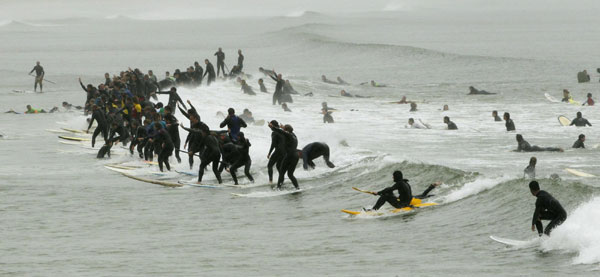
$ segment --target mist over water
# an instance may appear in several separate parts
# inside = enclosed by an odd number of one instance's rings
[[[98,161],[89,145],[65,145],[45,129],[86,128],[85,116],[75,112],[28,115],[0,114],[0,147],[5,161],[0,169],[1,221],[0,273],[10,275],[251,275],[335,275],[342,276],[439,275],[595,275],[600,261],[598,209],[600,183],[597,178],[580,178],[563,171],[569,167],[600,176],[598,150],[600,132],[595,128],[561,127],[556,120],[560,114],[572,119],[579,110],[596,126],[600,117],[597,107],[550,103],[544,96],[546,92],[559,99],[563,88],[569,89],[576,101],[583,101],[589,92],[597,99],[599,58],[593,54],[600,42],[593,29],[599,20],[584,13],[564,13],[556,20],[553,13],[497,10],[476,12],[456,11],[441,13],[411,1],[384,1],[334,12],[331,8],[309,9],[291,5],[273,12],[243,14],[234,10],[228,18],[198,19],[191,11],[155,13],[151,1],[145,14],[119,11],[77,16],[70,14],[37,19],[0,14],[0,111],[24,111],[27,104],[47,110],[65,101],[81,106],[86,97],[76,80],[81,77],[84,83],[99,84],[105,71],[114,74],[129,67],[153,71],[161,79],[165,72],[184,68],[213,55],[218,47],[223,47],[229,67],[236,61],[238,48],[245,52],[244,70],[258,95],[246,96],[235,82],[220,81],[211,86],[178,90],[183,100],[190,99],[212,130],[222,121],[216,111],[251,109],[255,118],[293,124],[301,147],[316,140],[329,144],[336,169],[330,169],[319,159],[315,171],[296,170],[303,193],[275,196],[267,185],[266,154],[270,145],[270,130],[264,126],[250,126],[243,130],[251,142],[252,171],[258,186],[247,189],[166,188],[132,180],[104,168],[104,164],[137,161],[120,148],[111,159]],[[530,230],[535,198],[531,196],[522,173],[532,154],[514,152],[516,133],[522,134],[531,144],[566,148],[565,153],[537,153],[537,175],[542,187],[556,197],[570,214],[568,220],[540,245],[524,249],[507,248],[488,239],[490,235],[526,240],[536,237]],[[403,215],[373,219],[346,217],[339,209],[359,210],[373,205],[377,198],[351,190],[352,185],[375,192],[392,184],[392,172],[401,169],[417,194],[439,179],[445,183],[434,190],[432,200],[442,205]],[[281,72],[301,94],[312,92],[315,96],[295,96],[290,113],[271,105],[271,95],[258,92],[257,78],[264,78],[270,93],[275,84],[257,71],[259,66]],[[15,90],[32,90],[33,78],[26,75],[38,59],[43,64],[47,77],[58,85],[45,83],[43,94],[11,92]],[[510,112],[518,132],[507,132],[503,123],[494,122],[490,111]],[[323,124],[320,109],[322,101],[337,109],[334,124]],[[408,118],[420,119],[433,127],[429,130],[405,129]],[[409,105],[389,104],[403,96],[418,103],[418,112],[409,112]],[[470,85],[498,94],[489,96],[466,96]],[[587,135],[586,150],[569,149],[580,133]],[[338,86],[319,81],[322,74],[333,80],[339,75],[351,85]],[[591,83],[577,84],[576,73],[586,68],[592,76]],[[443,117],[448,116],[460,127],[458,131],[444,130]],[[338,98],[340,89],[370,98]],[[382,89],[359,85],[372,79],[388,86]],[[170,159],[176,170],[189,171],[187,164]],[[172,174],[166,177],[190,180],[194,177]],[[176,117],[188,127],[188,121],[178,112]],[[211,172],[205,173],[206,181],[215,182]],[[558,173],[560,180],[548,178]],[[447,103],[449,111],[440,110]]]

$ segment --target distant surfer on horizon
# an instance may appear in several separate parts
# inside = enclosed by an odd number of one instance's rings
[[[396,170],[398,171],[394,171],[393,176],[394,185],[386,188],[376,193],[376,195],[380,196],[376,203],[371,210],[362,208],[366,211],[373,210],[377,210],[387,202],[388,203],[397,209],[407,207],[412,207],[410,203],[413,199],[412,191],[407,179],[404,179],[401,170]],[[421,194],[417,196],[414,196],[414,198],[421,199],[427,198],[430,191],[441,184],[441,182],[436,182],[429,185],[427,189]],[[398,190],[398,198],[393,194],[394,190]]]
[[[562,224],[567,218],[567,213],[558,201],[549,193],[540,189],[539,183],[536,181],[531,181],[529,184],[531,194],[537,198],[535,205],[535,209],[532,221],[532,231],[537,231],[540,237],[544,234],[549,236],[553,229]],[[551,220],[544,230],[541,220]]]
[[[40,92],[43,92],[43,87],[42,83],[44,78],[45,72],[39,61],[37,61],[35,66],[33,68],[29,73],[30,76],[35,70],[36,76],[35,74],[34,92],[38,91],[37,90],[37,87],[38,83],[40,87]]]
[[[484,90],[478,90],[472,86],[470,86],[468,95],[492,95],[497,93],[491,93]]]

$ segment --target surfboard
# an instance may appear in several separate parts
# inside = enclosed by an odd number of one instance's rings
[[[490,240],[491,239],[497,242],[508,246],[517,247],[527,247],[536,245],[542,240],[539,238],[534,238],[530,240],[522,241],[524,240],[516,240],[498,237],[494,236],[490,236]]]
[[[197,172],[185,171],[176,170],[174,171],[180,174],[191,176],[198,176],[198,173]]]
[[[66,128],[61,128],[62,130],[74,133],[83,134],[81,133],[86,133],[85,131],[81,130]]]
[[[558,119],[559,123],[563,126],[569,126],[571,124],[571,120],[566,117],[562,115],[558,117]]]
[[[560,101],[549,94],[547,93],[544,94],[547,99],[551,102],[556,103],[560,103]]]
[[[138,168],[134,167],[126,166],[119,164],[108,164],[104,166],[107,168],[111,168],[127,170],[134,170]]]
[[[148,161],[144,160],[143,162],[147,164],[154,165],[158,165],[158,162],[154,161]]]
[[[382,216],[395,214],[402,213],[414,210],[416,208],[421,208],[439,205],[437,203],[429,202],[430,203],[426,203],[414,204],[413,206],[414,208],[408,207],[401,208],[397,209],[382,210],[372,211],[354,211],[342,209],[341,211],[348,214],[356,216],[358,215],[373,216]]]
[[[86,138],[77,137],[61,136],[57,136],[60,138],[65,140],[76,141],[90,141],[90,139]]]
[[[586,177],[584,178],[596,177],[595,175],[584,172],[577,170],[569,168],[565,168],[565,172],[566,171],[571,174],[580,177]]]
[[[181,187],[184,185],[177,183],[169,182],[160,180],[148,179],[132,175],[122,172],[121,173],[121,174],[129,178],[140,181],[150,183],[168,187]]]
[[[192,181],[179,180],[178,183],[182,185],[186,185],[195,187],[206,188],[222,188],[225,186],[219,185],[201,184],[197,184],[196,182]]]

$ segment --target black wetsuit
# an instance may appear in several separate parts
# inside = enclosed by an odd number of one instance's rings
[[[260,83],[259,86],[260,84],[260,91],[264,93],[268,93],[266,86],[265,87],[264,83]]]
[[[147,136],[147,133],[146,126],[139,126],[136,131],[135,134],[134,138],[131,143],[130,146],[130,151],[133,155],[133,150],[137,145],[137,151],[139,155],[140,158],[144,158],[143,153],[143,149],[145,145]]]
[[[276,86],[275,91],[273,95],[273,105],[278,104],[282,104],[282,96],[283,92],[282,90],[285,83],[285,81],[281,79],[281,80],[276,77],[272,76],[269,76],[276,82]]]
[[[585,148],[584,141],[583,141],[579,139],[573,144],[572,148]]]
[[[193,165],[193,154],[197,152],[201,152],[203,146],[202,142],[203,138],[198,132],[192,132],[187,128],[183,128],[189,132],[185,142],[188,146],[189,163],[191,169]],[[206,135],[210,133],[209,127],[203,122],[199,121],[200,122],[190,125],[191,129],[197,130],[201,130],[205,132]]]
[[[201,163],[199,168],[198,177],[199,184],[202,180],[205,168],[211,163],[213,171],[220,185],[222,181],[219,168],[219,163],[221,156],[219,145],[217,138],[209,134],[209,130],[195,129],[190,129],[184,127],[184,129],[194,134],[196,140],[195,145],[195,149],[202,149],[200,157]],[[189,156],[193,158],[192,154]]]
[[[334,123],[334,120],[330,112],[328,112],[324,114],[323,119],[323,123]]]
[[[528,152],[532,152],[551,151],[559,151],[562,149],[553,147],[547,147],[531,146],[527,141],[523,139],[518,145],[517,151]]]
[[[322,155],[328,167],[333,168],[336,166],[329,160],[330,150],[326,143],[318,142],[314,142],[305,146],[302,150],[303,168],[306,170],[309,166],[314,169],[315,165],[312,161]]]
[[[108,132],[109,130],[108,125],[105,114],[104,113],[101,109],[96,109],[98,110],[93,111],[91,119],[89,124],[88,129],[90,129],[95,119],[97,123],[97,126],[93,134],[92,139],[92,146],[93,148],[95,144],[95,140],[99,133],[101,132],[106,143],[107,141],[108,143],[108,137],[109,133]]]
[[[43,77],[45,74],[45,72],[42,66],[41,65],[37,65],[30,71],[29,75],[30,74],[35,71],[36,73],[35,81],[34,86],[34,90],[38,89],[37,88],[38,82],[40,86],[40,90],[42,90],[42,81]]]
[[[179,154],[180,150],[181,139],[180,138],[179,131],[178,127],[179,127],[177,119],[175,118],[172,124],[167,124],[167,130],[171,138],[174,148],[176,158],[179,163],[181,162],[181,159]]]
[[[547,191],[540,190],[536,195],[537,199],[535,205],[536,206],[533,217],[532,221],[532,225],[535,225],[539,235],[541,236],[543,232],[543,234],[550,235],[551,231],[556,227],[563,223],[567,217],[567,213],[558,201],[551,195]],[[551,221],[544,230],[541,220],[549,220]]]
[[[193,74],[193,78],[195,83],[195,85],[200,86],[202,82],[203,76],[203,72],[204,72],[202,67],[198,65],[199,66],[195,66],[195,70]]]
[[[232,177],[236,186],[238,183],[236,172],[238,168],[244,166],[244,173],[252,183],[254,180],[250,172],[251,163],[252,161],[249,155],[249,148],[251,145],[248,139],[243,140],[245,141],[239,141],[235,146],[235,150],[231,151],[231,155],[228,159],[231,163],[229,170]]]
[[[515,127],[514,123],[512,119],[508,119],[505,124],[507,131],[514,131],[516,130]]]
[[[279,175],[277,187],[281,188],[284,180],[284,176],[287,172],[288,177],[292,182],[295,188],[299,190],[299,186],[294,174],[295,169],[299,159],[299,155],[297,149],[298,142],[295,133],[285,131],[281,129],[272,128],[273,131],[282,134],[285,139],[285,153],[281,163],[281,166],[279,170]]]
[[[408,184],[408,180],[404,179],[400,182],[397,182],[392,186],[385,189],[377,193],[380,197],[373,208],[374,210],[378,210],[381,206],[387,202],[391,205],[396,208],[401,208],[411,206],[410,204],[413,198],[411,186]],[[430,197],[429,192],[435,188],[435,184],[431,184],[423,193],[413,197],[419,199],[424,199]],[[394,190],[398,190],[399,195],[398,199],[393,193]]]
[[[495,115],[494,118],[495,121],[498,122],[502,121],[502,119],[497,115]]]
[[[111,144],[117,141],[122,142],[129,138],[129,133],[126,128],[122,125],[118,125],[115,129],[111,129],[109,141]],[[118,136],[116,137],[114,136],[118,134]]]
[[[208,75],[207,84],[208,85],[215,81],[216,77],[215,71],[213,65],[209,62],[210,63],[206,64],[205,72],[203,77],[206,77],[204,76]]]
[[[452,121],[448,121],[447,126],[448,124],[448,130],[458,130],[458,129],[457,125],[453,122]]]
[[[238,59],[237,65],[240,71],[243,69],[243,65],[244,57],[242,54],[239,54]]]
[[[268,171],[269,181],[272,182],[273,178],[273,166],[276,165],[277,170],[279,172],[283,158],[285,154],[285,137],[280,133],[273,131],[271,135],[271,145],[269,151]]]
[[[242,87],[241,88],[244,93],[251,95],[255,95],[257,94],[253,91],[252,87],[251,87],[247,84],[242,84]]]
[[[187,109],[186,105],[185,104],[180,97],[177,92],[165,91],[160,91],[155,93],[160,94],[168,94],[169,96],[168,102],[167,106],[170,106],[173,114],[175,114],[177,101],[178,102],[183,106],[183,107]]]
[[[172,154],[174,149],[174,145],[170,135],[168,131],[164,129],[160,129],[154,138],[154,142],[156,145],[160,145],[160,151],[158,154],[158,160],[159,166],[161,173],[163,170],[163,163],[170,172],[170,165],[168,159]]]
[[[225,76],[225,72],[224,65],[225,54],[221,51],[217,51],[214,55],[217,56],[217,77],[219,76],[219,72],[222,70],[223,75]]]
[[[246,122],[242,119],[239,117],[235,115],[231,116],[227,116],[224,121],[220,123],[220,128],[222,128],[226,126],[228,127],[229,131],[230,138],[234,141],[238,140],[238,135],[240,131],[241,126],[242,127],[246,128],[247,126]]]
[[[592,126],[587,119],[580,117],[573,119],[570,125],[571,126],[575,125],[575,126],[579,127]]]

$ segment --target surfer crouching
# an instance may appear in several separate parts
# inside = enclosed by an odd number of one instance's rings
[[[551,195],[547,192],[540,189],[539,183],[536,181],[531,181],[528,185],[533,196],[537,197],[535,205],[536,206],[532,221],[532,231],[537,230],[540,237],[543,234],[550,235],[551,231],[565,221],[567,217],[567,213],[558,201]],[[550,220],[544,231],[541,220]]]

